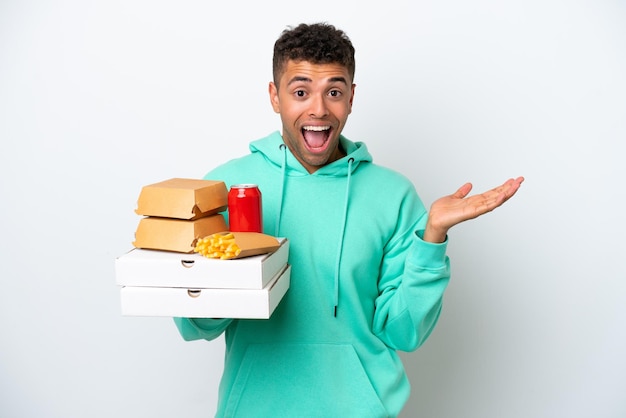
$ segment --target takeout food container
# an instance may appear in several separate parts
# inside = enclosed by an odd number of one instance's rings
[[[193,252],[196,243],[198,239],[227,229],[226,221],[222,214],[214,214],[216,215],[207,216],[192,220],[186,220],[148,216],[141,219],[135,233],[135,240],[133,244],[136,248],[151,249],[189,253]]]
[[[146,287],[125,286],[120,289],[122,315],[129,316],[156,316],[202,318],[268,319],[286,294],[290,284],[291,266],[287,264],[261,289],[225,289]],[[227,263],[227,261],[214,260],[218,262]]]
[[[252,289],[264,289],[271,280],[288,262],[289,242],[286,238],[277,238],[280,246],[273,252],[242,258],[229,260],[211,259],[196,253],[188,254],[164,251],[139,249],[133,249],[119,257],[115,261],[116,283],[121,286],[148,287],[176,287],[205,289],[209,288]]]
[[[222,182],[207,180],[172,179],[144,187],[139,197],[136,213],[142,216],[135,234],[134,249],[115,259],[116,280],[120,288],[122,314],[129,316],[170,316],[216,318],[243,318],[268,319],[290,287],[291,267],[288,263],[289,241],[285,238],[278,238],[259,233],[230,233],[224,216],[220,212],[228,208],[226,185]],[[219,234],[220,244],[227,243],[231,249],[236,246],[241,251],[229,254],[227,259],[215,259],[216,251],[213,242],[210,248],[213,252],[204,251],[204,255],[194,252],[198,240]]]
[[[225,211],[228,206],[228,191],[224,182],[215,180],[192,179],[182,178],[174,178],[144,186],[139,195],[135,212],[140,215],[190,220],[195,219]]]

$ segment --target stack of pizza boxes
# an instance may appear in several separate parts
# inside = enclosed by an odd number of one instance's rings
[[[228,227],[224,214],[228,207],[228,192],[224,181],[175,178],[142,187],[138,200],[136,213],[141,216],[135,235],[134,248],[115,260],[116,280],[120,287],[122,316],[151,316],[268,319],[289,288],[291,267],[288,263],[289,241],[284,238],[273,238],[268,245],[268,236],[263,234],[247,234],[244,245],[251,250],[234,259],[213,259],[194,252],[198,240],[216,234],[228,233]]]

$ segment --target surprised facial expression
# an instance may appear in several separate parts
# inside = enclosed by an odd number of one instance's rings
[[[270,98],[274,111],[281,115],[283,140],[292,153],[308,172],[312,173],[323,166],[337,160],[345,155],[339,144],[339,137],[351,112],[355,86],[352,81],[347,69],[339,64],[314,64],[304,61],[289,61],[281,77],[277,86],[272,82],[269,87]]]

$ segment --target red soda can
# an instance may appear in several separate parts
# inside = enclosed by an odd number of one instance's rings
[[[257,232],[262,233],[262,204],[261,193],[257,185],[253,184],[240,184],[231,186],[228,197],[229,230],[233,232]]]

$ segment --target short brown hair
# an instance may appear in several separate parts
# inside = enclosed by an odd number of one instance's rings
[[[315,64],[329,64],[334,63],[339,64],[347,68],[351,78],[354,79],[355,67],[355,50],[348,36],[341,30],[337,29],[332,25],[325,23],[303,24],[285,29],[275,43],[273,59],[273,74],[274,82],[278,87],[280,77],[284,71],[285,66],[288,61],[306,61]]]

